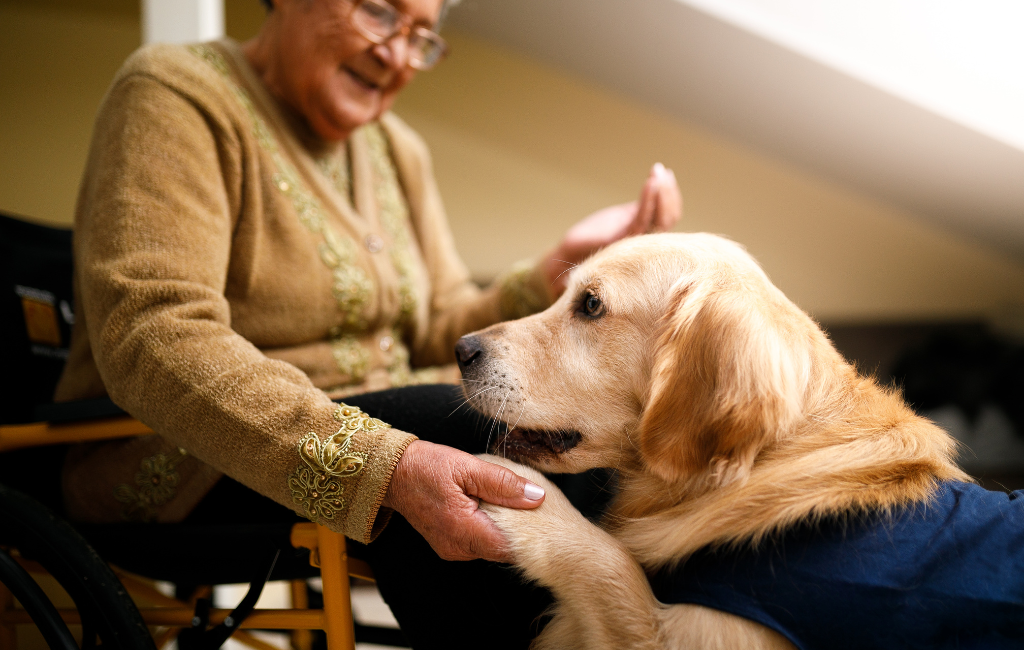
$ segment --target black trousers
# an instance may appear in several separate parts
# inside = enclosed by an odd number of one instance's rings
[[[523,582],[513,567],[485,561],[450,562],[440,559],[425,541],[397,512],[380,536],[368,546],[349,541],[349,553],[370,563],[382,595],[396,616],[405,635],[415,649],[445,648],[453,650],[465,648],[524,649],[544,624],[543,613],[553,600],[548,590]],[[460,389],[452,386],[437,385],[401,388],[345,398],[344,402],[422,439],[474,453],[486,451],[490,422],[464,405]],[[197,525],[233,523],[243,524],[300,521],[294,512],[224,476],[184,522]]]

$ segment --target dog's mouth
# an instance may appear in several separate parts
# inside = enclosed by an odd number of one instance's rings
[[[580,444],[582,437],[579,432],[572,430],[564,430],[550,431],[515,428],[499,435],[492,447],[492,453],[511,458],[535,457],[542,455],[558,455],[566,452]]]

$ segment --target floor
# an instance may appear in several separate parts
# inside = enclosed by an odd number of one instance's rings
[[[354,618],[362,624],[380,627],[399,628],[398,623],[374,586],[354,586],[351,592]],[[286,608],[291,606],[290,585],[286,582],[272,582],[267,584],[256,605],[257,608]],[[213,606],[220,608],[233,608],[242,600],[248,588],[248,584],[219,585],[214,589]],[[254,636],[282,650],[290,650],[289,638],[286,634],[269,632],[253,632]],[[355,650],[393,650],[392,646],[358,643]],[[223,645],[224,650],[249,650],[249,647],[230,639]],[[160,650],[177,650],[176,642],[172,641]],[[319,579],[310,580],[311,588],[320,590]]]

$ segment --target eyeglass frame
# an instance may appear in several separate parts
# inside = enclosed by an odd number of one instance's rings
[[[429,35],[431,40],[435,39],[440,42],[442,47],[435,63],[428,67],[415,64],[410,55],[407,65],[419,71],[427,71],[432,69],[446,57],[449,51],[448,43],[439,34],[420,25],[415,25],[411,16],[396,7],[386,0],[355,0],[347,15],[348,21],[358,33],[372,43],[378,45],[383,44],[398,35],[402,35],[408,41],[410,35],[415,32],[423,32]],[[369,1],[378,1],[383,4],[389,5],[394,11],[398,19],[396,29],[386,36],[382,37],[367,30],[359,25],[357,21],[353,20],[353,16],[360,6]]]

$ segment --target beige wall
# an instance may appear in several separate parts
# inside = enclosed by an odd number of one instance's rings
[[[141,43],[139,0],[0,0],[0,185],[0,209],[46,223],[71,224],[77,187],[85,163],[94,116],[110,81],[124,59]],[[230,33],[244,39],[255,32],[264,13],[257,0],[227,0],[226,5],[226,26]]]
[[[910,213],[832,183],[493,46],[455,34],[445,34],[454,45],[452,57],[437,70],[417,79],[400,98],[396,111],[422,133],[430,145],[461,253],[477,277],[488,278],[512,261],[549,247],[570,223],[594,209],[633,198],[649,165],[658,159],[676,170],[687,202],[683,229],[719,232],[741,241],[758,257],[781,288],[818,318],[832,322],[880,321],[978,317],[1004,304],[1024,302],[1024,265],[928,226]],[[69,223],[95,109],[118,63],[138,44],[138,3],[118,0],[99,2],[88,12],[69,0],[6,2],[0,5],[0,208],[51,223]],[[227,1],[228,33],[242,39],[254,32],[262,14],[256,0]]]
[[[140,33],[138,18],[115,10],[74,11],[43,3],[39,9],[26,3],[2,3],[0,7],[0,165],[0,209],[51,223],[70,223],[79,179],[84,165],[94,115],[110,80],[125,57],[139,45]]]

